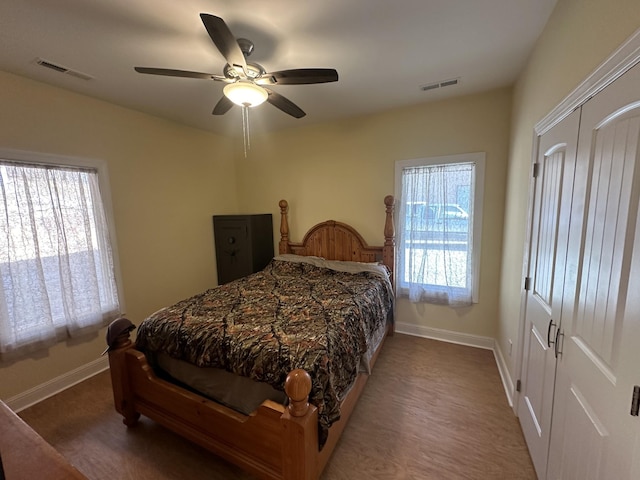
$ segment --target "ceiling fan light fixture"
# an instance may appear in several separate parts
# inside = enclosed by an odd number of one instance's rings
[[[265,102],[268,97],[267,91],[263,88],[247,80],[240,80],[238,81],[227,85],[223,88],[223,92],[226,97],[234,103],[241,106],[255,107]]]

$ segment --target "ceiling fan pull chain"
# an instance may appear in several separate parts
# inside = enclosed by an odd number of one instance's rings
[[[250,109],[248,105],[245,108],[246,125],[247,137],[247,150],[251,150],[250,139],[250,128],[249,113]]]
[[[249,106],[245,105],[241,107],[242,115],[243,132],[244,154],[245,158],[247,158],[247,152],[250,148],[249,129],[249,120],[248,116]]]

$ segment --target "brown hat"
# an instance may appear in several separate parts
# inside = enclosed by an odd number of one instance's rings
[[[129,332],[136,328],[134,324],[126,318],[120,317],[112,322],[108,327],[106,334],[106,341],[108,346],[102,353],[102,355],[106,354],[110,349],[114,347],[115,341],[121,334]]]

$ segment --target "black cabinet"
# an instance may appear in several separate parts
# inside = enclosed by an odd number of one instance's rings
[[[260,214],[256,215],[221,215],[213,216],[214,235],[218,278],[218,284],[223,284],[261,270],[270,262],[274,255],[273,231],[271,214]]]

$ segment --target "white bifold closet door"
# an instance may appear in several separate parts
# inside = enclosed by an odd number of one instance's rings
[[[640,66],[636,66],[582,106],[564,278],[561,320],[558,332],[558,358],[546,479],[632,479],[639,468],[640,440],[640,419],[630,414],[634,387],[640,384],[640,223],[639,217],[640,177]]]

